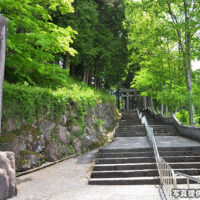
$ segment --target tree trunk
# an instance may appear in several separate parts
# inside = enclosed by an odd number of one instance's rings
[[[70,67],[70,74],[71,76],[75,76],[75,68],[73,64],[71,64]]]
[[[63,69],[67,70],[69,66],[69,53],[66,52],[65,56],[64,56]]]
[[[184,55],[184,65],[186,69],[186,70],[187,88],[190,96],[189,97],[189,122],[191,126],[193,126],[195,125],[194,116],[194,107],[192,99],[192,77],[191,56],[191,34],[189,28],[189,23],[188,8],[189,6],[185,0],[184,4],[185,12],[185,22],[186,26],[185,27],[185,51],[183,55]]]
[[[92,82],[92,72],[93,71],[89,70],[88,81],[88,85],[91,86]]]
[[[189,124],[193,126],[195,125],[194,116],[194,107],[192,99],[192,81],[191,66],[190,68],[188,67],[186,68],[187,84],[187,88],[190,96],[189,99]],[[187,66],[191,64],[187,63]]]
[[[89,81],[89,71],[91,70],[87,69],[86,70],[86,81],[87,85]]]
[[[82,81],[85,82],[86,82],[86,68],[84,68],[82,74]]]

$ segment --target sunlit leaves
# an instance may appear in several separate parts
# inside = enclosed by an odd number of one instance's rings
[[[25,79],[31,80],[31,77],[28,77],[28,72],[34,68],[39,68],[46,64],[55,62],[55,55],[64,53],[68,52],[72,55],[76,55],[76,52],[71,46],[74,37],[76,33],[70,26],[61,27],[56,24],[52,21],[52,12],[59,12],[63,14],[66,13],[73,12],[73,9],[71,5],[72,0],[12,0],[5,0],[0,2],[1,11],[5,17],[9,18],[9,25],[7,41],[7,45],[6,76],[11,82],[16,81],[12,79]],[[15,77],[11,76],[11,73],[15,73]]]

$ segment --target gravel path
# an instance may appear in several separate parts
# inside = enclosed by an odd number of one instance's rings
[[[94,161],[94,156],[97,150],[95,150],[77,157],[76,157],[50,167],[18,178],[18,193],[17,197],[11,199],[14,200],[161,200],[158,190],[158,186],[149,185],[145,186],[101,186],[89,185],[87,184],[91,171],[92,166]]]

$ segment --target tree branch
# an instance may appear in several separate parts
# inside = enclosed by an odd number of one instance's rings
[[[168,7],[168,11],[171,17],[174,24],[176,25],[180,24],[179,23],[174,13],[172,12],[171,5],[170,1],[167,1]],[[179,43],[179,47],[181,52],[184,52],[182,41],[181,36],[181,31],[177,28],[176,27],[177,36],[178,34]]]

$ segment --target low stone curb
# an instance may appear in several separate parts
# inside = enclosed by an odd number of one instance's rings
[[[41,170],[54,165],[62,162],[69,159],[79,156],[79,154],[74,154],[76,155],[72,155],[56,161],[42,165],[42,166],[32,169],[29,170],[24,172],[20,172],[16,174],[16,177],[20,177],[34,172]]]

